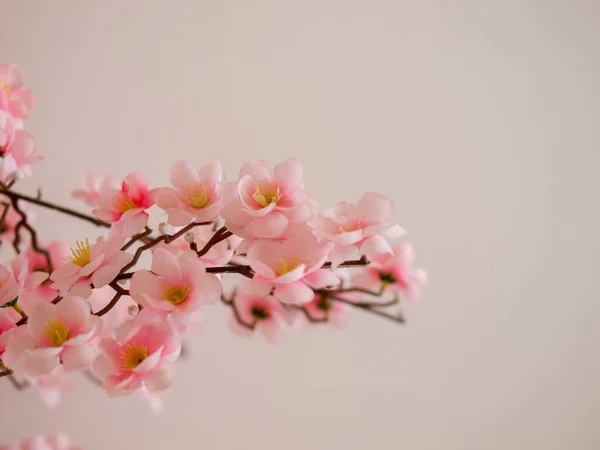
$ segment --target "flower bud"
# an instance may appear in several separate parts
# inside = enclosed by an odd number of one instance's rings
[[[195,236],[194,232],[190,231],[189,230],[186,234],[185,232],[184,239],[190,244],[191,244],[195,242]]]
[[[127,310],[129,315],[136,317],[139,311],[139,306],[136,304],[132,304],[134,305],[130,305]]]
[[[158,226],[159,233],[162,235],[166,235],[165,236],[170,234],[171,228],[167,223],[163,222],[161,222]]]

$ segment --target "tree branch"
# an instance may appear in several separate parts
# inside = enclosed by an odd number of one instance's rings
[[[26,202],[34,204],[78,218],[89,222],[95,225],[107,228],[111,227],[110,223],[101,220],[93,216],[89,215],[58,205],[42,200],[40,198],[28,196],[24,194],[19,193],[8,190],[8,186],[4,186],[0,191],[0,194],[6,195],[6,196],[15,201],[20,199]]]

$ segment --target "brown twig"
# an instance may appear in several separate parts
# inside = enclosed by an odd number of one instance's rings
[[[169,243],[175,240],[193,228],[199,226],[207,225],[213,222],[193,222],[188,225],[172,235],[162,235],[155,238],[146,244],[141,246],[137,249],[131,262],[122,268],[119,275],[115,278],[118,280],[129,278],[123,276],[129,269],[133,267],[138,263],[141,256],[143,252],[155,246],[161,242]]]
[[[329,318],[328,317],[327,312],[324,311],[324,317],[320,318],[313,317],[308,310],[304,307],[297,305],[283,305],[287,308],[301,311],[307,319],[309,322],[316,323],[325,323],[329,322]]]
[[[245,322],[241,317],[238,310],[234,300],[235,296],[235,290],[230,299],[225,298],[225,296],[221,295],[221,302],[228,306],[232,309],[234,316],[237,322],[244,327],[250,330],[254,331],[256,326],[256,322],[250,323]]]
[[[225,227],[221,227],[211,238],[204,246],[201,250],[195,250],[199,258],[200,257],[206,254],[213,246],[222,241],[228,238],[234,234]]]
[[[115,280],[108,285],[115,290],[115,294],[109,303],[102,309],[93,314],[97,316],[102,316],[109,312],[118,302],[123,295],[129,295],[129,290],[125,289],[118,285],[118,284]]]
[[[405,323],[404,317],[399,313],[396,315],[391,314],[372,307],[373,305],[366,306],[366,305],[360,303],[356,303],[349,300],[338,297],[329,293],[328,298],[366,311],[378,316],[383,317],[398,323]]]
[[[89,215],[58,205],[42,200],[39,198],[29,196],[8,190],[8,186],[3,186],[0,190],[0,194],[3,194],[15,201],[20,199],[24,201],[72,216],[89,222],[95,225],[107,228],[111,227],[110,223],[101,220],[93,216]]]
[[[145,230],[133,236],[121,249],[121,251],[124,251],[131,247],[135,242],[140,241],[144,241],[146,237],[147,237],[152,233],[152,229],[147,226],[143,229]],[[147,242],[151,242],[151,239],[150,241]]]
[[[2,185],[3,190],[0,192],[6,195],[10,198],[12,206],[15,211],[20,217],[20,219],[15,228],[15,236],[13,242],[13,246],[16,253],[20,253],[20,240],[21,242],[20,230],[23,226],[28,231],[31,239],[31,247],[38,253],[43,254],[47,262],[49,272],[53,272],[53,266],[50,254],[48,250],[40,246],[39,243],[36,230],[28,223],[26,215],[18,203],[19,197],[12,196],[13,193],[7,190],[5,185]]]

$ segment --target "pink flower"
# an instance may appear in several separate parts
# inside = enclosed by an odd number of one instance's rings
[[[69,253],[69,247],[67,243],[63,241],[55,240],[46,245],[42,245],[43,248],[47,249],[50,254],[51,261],[54,267],[57,267],[62,264]],[[49,273],[50,271],[48,267],[47,259],[43,253],[37,252],[32,248],[30,246],[25,254],[28,266],[29,272],[36,272],[40,271]]]
[[[110,189],[116,189],[116,185],[112,175],[107,174],[105,175],[94,176],[87,171],[84,175],[83,179],[84,189],[76,189],[72,191],[72,198],[81,199],[90,206],[96,206],[96,201],[102,191]]]
[[[113,228],[116,233],[125,236],[130,236],[136,233],[146,226],[148,219],[148,214],[144,211],[153,205],[153,199],[149,192],[146,178],[139,172],[132,172],[123,179],[121,189],[116,189],[109,186],[103,186],[99,196],[96,199],[96,208],[92,210],[92,213],[102,220],[114,223]]]
[[[27,265],[23,256],[19,255],[11,260],[7,266],[0,264],[0,306],[1,306],[13,300],[18,296],[24,285],[28,274]]]
[[[177,226],[186,226],[194,219],[199,222],[211,221],[218,217],[223,206],[224,195],[221,185],[223,174],[220,161],[215,161],[208,165],[203,166],[200,170],[195,169],[190,163],[183,161],[177,161],[171,168],[170,180],[174,188],[167,187],[155,189],[153,193],[157,205],[168,214],[168,223]]]
[[[330,248],[328,244],[319,244],[314,234],[310,230],[306,229],[294,234],[288,239],[282,242],[266,240],[256,241],[249,249],[247,258],[251,267],[257,274],[250,285],[253,294],[260,295],[268,295],[271,291],[276,298],[284,303],[302,304],[311,301],[314,295],[312,288],[317,289],[338,284],[340,280],[330,270],[320,269],[327,258]]]
[[[247,324],[254,324],[255,328],[268,340],[272,342],[276,342],[280,341],[287,326],[286,317],[286,311],[278,301],[272,296],[263,296],[247,295],[240,293],[234,297],[234,304],[241,320]],[[230,327],[234,333],[245,336],[252,334],[252,330],[240,324],[233,313],[230,317]]]
[[[44,403],[50,408],[56,407],[60,401],[62,393],[72,389],[72,384],[65,371],[63,365],[60,365],[51,372],[47,374],[34,377],[28,377],[27,379],[37,390]]]
[[[371,265],[363,269],[357,274],[352,279],[353,284],[358,287],[383,292],[383,290],[405,295],[409,299],[417,301],[421,299],[421,291],[427,281],[427,276],[423,269],[413,267],[414,254],[412,246],[407,243],[398,243],[393,247],[392,252],[382,253],[373,257]]]
[[[19,303],[24,310],[28,313],[32,312],[39,302],[50,302],[58,296],[58,292],[50,286],[48,263],[44,254],[37,252],[32,248],[29,248],[25,254],[29,274],[27,277],[24,287],[19,296]],[[62,241],[54,241],[44,247],[49,251],[51,261],[54,267],[61,265],[68,252],[68,245]]]
[[[69,438],[64,434],[60,433],[52,436],[37,436],[23,440],[12,446],[0,445],[0,450],[77,450],[76,448],[71,446]]]
[[[31,134],[23,130],[16,130],[14,137],[9,146],[5,148],[3,156],[0,162],[0,177],[4,183],[12,179],[18,171],[26,175],[31,175],[31,165],[45,158],[36,154],[35,147],[35,142]]]
[[[50,373],[62,362],[65,370],[70,371],[81,370],[91,365],[96,355],[96,350],[88,341],[92,338],[99,323],[99,318],[91,315],[89,306],[85,300],[79,297],[66,297],[56,304],[48,303],[40,303],[29,317],[27,325],[18,328],[23,329],[9,345],[5,354],[10,356],[4,361],[9,364],[18,361],[22,370],[30,376],[37,376]]]
[[[32,91],[23,85],[23,77],[21,69],[17,66],[12,64],[0,64],[0,109],[7,110],[17,119],[27,119],[29,116],[29,110],[33,107],[34,99]]]
[[[54,271],[50,278],[54,282],[51,287],[58,290],[62,293],[70,292],[74,295],[88,297],[91,293],[90,283],[93,283],[94,287],[99,288],[105,286],[114,280],[120,270],[132,260],[132,255],[120,249],[125,241],[125,237],[119,236],[114,236],[105,241],[100,239],[94,244],[90,245],[88,239],[84,242],[78,241],[76,249],[71,249],[72,255],[67,258],[67,262]]]
[[[262,161],[245,164],[240,171],[240,178],[237,188],[237,198],[228,204],[222,212],[226,227],[238,236],[248,239],[271,239],[280,237],[286,230],[290,223],[306,222],[313,216],[314,204],[312,200],[303,188],[303,173],[302,168],[296,160],[290,159],[276,166],[273,171]]]
[[[152,392],[165,390],[172,382],[175,372],[171,363],[176,360],[180,352],[180,343],[177,335],[169,325],[164,323],[153,323],[151,324],[143,324],[138,327],[129,327],[130,333],[119,342],[113,339],[103,339],[100,343],[100,348],[103,352],[94,363],[94,371],[104,382],[105,390],[109,396],[118,396],[145,387]]]
[[[133,299],[140,304],[169,315],[171,321],[184,323],[188,321],[197,322],[201,316],[200,307],[219,301],[222,290],[221,283],[215,275],[207,274],[204,266],[193,251],[184,252],[178,257],[164,248],[158,248],[153,254],[151,271],[143,270],[137,271],[133,276],[130,287],[130,292]]]
[[[344,326],[348,323],[350,306],[346,304],[332,300],[317,294],[315,294],[313,300],[303,306],[312,319],[321,320],[327,319],[328,322],[336,326]]]
[[[16,324],[21,318],[20,314],[16,312],[13,308],[7,307],[9,308],[0,308],[0,360],[8,345],[12,340],[15,336],[16,328]]]
[[[330,256],[332,263],[336,266],[353,255],[357,247],[362,255],[368,255],[375,253],[389,250],[389,245],[382,235],[392,238],[406,234],[404,230],[392,220],[393,208],[393,203],[387,198],[379,194],[370,192],[361,196],[357,205],[346,202],[340,202],[328,210],[314,221],[315,231],[320,238],[324,238],[334,243],[335,247]]]
[[[19,128],[18,123],[8,112],[4,110],[0,110],[0,152],[5,152],[8,147],[10,146],[14,139],[16,131]]]

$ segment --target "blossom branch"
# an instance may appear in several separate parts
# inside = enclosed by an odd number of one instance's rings
[[[15,228],[15,236],[13,242],[13,246],[16,252],[20,254],[20,245],[21,239],[20,230],[23,226],[28,231],[31,239],[31,246],[36,252],[44,255],[47,263],[48,270],[52,273],[53,266],[50,254],[48,250],[41,247],[38,241],[37,232],[29,223],[26,215],[18,203],[19,198],[14,196],[9,195],[6,193],[13,194],[9,191],[8,191],[6,186],[2,184],[1,186],[4,190],[0,191],[9,197],[11,201],[12,207],[14,210],[21,218]]]
[[[394,315],[380,310],[372,307],[376,305],[366,305],[363,303],[356,303],[346,299],[331,294],[327,296],[329,299],[349,305],[353,307],[361,309],[367,311],[372,314],[394,321],[394,322],[403,324],[405,321],[404,317],[399,313]]]
[[[93,216],[78,212],[69,208],[45,201],[38,197],[34,197],[12,191],[10,191],[8,186],[4,185],[0,190],[0,194],[6,195],[8,197],[12,200],[23,200],[23,201],[41,206],[51,210],[57,211],[89,222],[97,226],[108,228],[110,228],[111,224]]]
[[[116,293],[107,305],[103,309],[93,314],[100,317],[104,315],[110,311],[118,302],[121,298],[123,296],[129,295],[129,290],[125,289],[118,285],[117,281],[113,281],[110,286]]]

